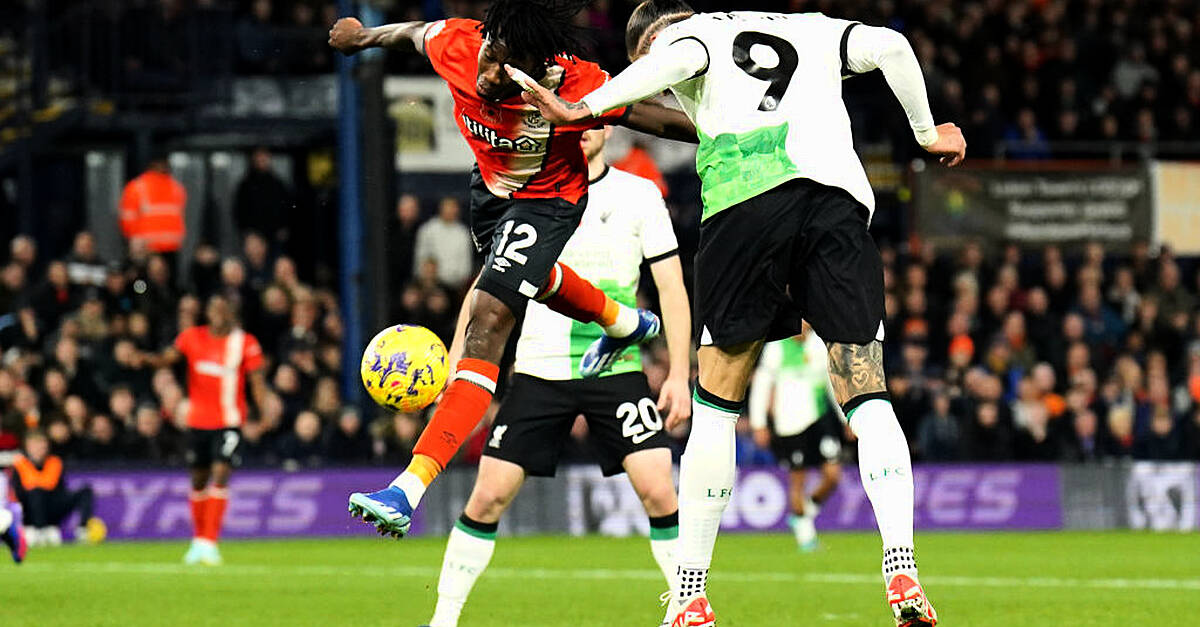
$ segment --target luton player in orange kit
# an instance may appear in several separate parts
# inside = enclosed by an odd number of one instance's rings
[[[383,491],[351,494],[349,509],[384,533],[402,537],[408,531],[412,515],[430,482],[441,472],[481,419],[495,391],[499,362],[516,320],[531,298],[572,319],[600,324],[606,333],[584,353],[579,370],[585,378],[607,371],[625,348],[659,334],[660,322],[655,314],[619,304],[557,260],[585,211],[588,185],[587,166],[579,141],[584,130],[616,123],[664,137],[697,142],[694,125],[682,112],[643,102],[576,124],[552,125],[520,98],[521,90],[504,69],[506,64],[518,68],[556,93],[581,96],[606,82],[609,75],[592,62],[578,59],[579,31],[572,18],[587,3],[577,0],[494,0],[482,21],[463,19],[400,23],[365,29],[356,18],[341,18],[330,31],[330,45],[348,55],[370,47],[415,49],[446,82],[454,101],[454,118],[478,163],[471,183],[471,231],[479,250],[490,249],[472,296],[462,358],[433,417],[416,444],[410,466]]]
[[[261,410],[269,394],[263,371],[264,357],[258,340],[238,326],[233,306],[225,297],[218,295],[210,298],[206,306],[207,325],[182,330],[171,347],[159,356],[146,357],[146,362],[155,367],[169,366],[184,358],[188,363],[188,396],[190,404],[187,416],[189,430],[187,458],[191,469],[192,490],[189,496],[194,528],[193,542],[184,559],[185,563],[215,565],[221,562],[217,544],[228,500],[228,486],[233,467],[237,465],[240,429],[246,419],[247,405],[244,390],[249,379],[256,404]]]

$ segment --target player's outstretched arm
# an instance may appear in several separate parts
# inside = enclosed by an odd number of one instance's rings
[[[879,69],[905,111],[918,143],[929,152],[939,156],[942,163],[951,167],[958,165],[965,157],[966,143],[960,129],[952,123],[935,126],[930,107],[922,70],[910,44],[902,34],[888,28],[857,25],[852,28],[846,41],[846,66],[853,72],[861,73]]]
[[[654,102],[646,101],[631,105],[628,114],[618,123],[624,126],[638,131],[668,139],[696,144],[699,140],[695,126],[691,119],[680,110],[664,106]]]
[[[415,48],[418,53],[424,55],[424,36],[428,26],[426,22],[418,21],[390,24],[369,28],[365,28],[359,20],[353,17],[344,17],[335,22],[329,33],[329,45],[346,55],[351,55],[365,49],[378,47],[403,50]]]
[[[680,261],[678,254],[651,264],[650,269],[658,291],[663,315],[664,328],[669,358],[669,371],[660,391],[658,406],[659,411],[667,410],[666,427],[669,431],[691,416],[690,372],[691,368],[691,314]]]
[[[641,101],[658,94],[670,87],[705,72],[708,64],[708,56],[704,45],[693,39],[687,39],[653,51],[637,60],[624,71],[584,97],[580,102],[570,102],[538,84],[522,72],[509,66],[505,66],[511,77],[525,89],[524,100],[538,108],[546,120],[555,124],[568,124],[599,116],[609,111]]]
[[[153,354],[141,353],[140,360],[142,364],[154,369],[172,366],[182,358],[183,354],[176,348],[172,346],[157,354]]]

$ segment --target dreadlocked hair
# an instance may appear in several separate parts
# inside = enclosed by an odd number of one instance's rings
[[[487,9],[481,28],[484,37],[504,44],[512,53],[549,64],[557,55],[575,56],[581,51],[584,39],[582,29],[574,23],[574,16],[590,3],[586,0],[495,0]]]

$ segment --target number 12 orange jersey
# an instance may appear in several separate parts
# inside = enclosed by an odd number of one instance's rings
[[[456,122],[475,155],[483,180],[492,194],[506,198],[561,198],[575,204],[587,191],[587,165],[580,146],[580,135],[587,130],[623,118],[629,108],[620,108],[594,119],[567,126],[549,125],[533,106],[525,103],[519,96],[497,102],[483,99],[476,92],[479,53],[483,43],[480,21],[465,19],[448,19],[431,24],[425,34],[425,52],[437,73],[447,82],[455,103],[454,112]],[[569,101],[577,101],[608,80],[609,75],[595,63],[559,55],[542,83]]]

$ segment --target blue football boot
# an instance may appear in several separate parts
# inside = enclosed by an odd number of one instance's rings
[[[635,331],[628,336],[617,338],[605,335],[594,341],[588,348],[582,357],[580,363],[580,375],[585,378],[594,378],[611,369],[626,349],[631,346],[657,337],[661,329],[661,323],[659,317],[651,311],[638,308],[639,322]]]
[[[404,491],[393,485],[382,490],[368,494],[360,493],[351,494],[348,508],[351,515],[373,525],[380,534],[401,538],[407,534],[410,527],[413,510]]]

